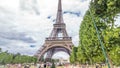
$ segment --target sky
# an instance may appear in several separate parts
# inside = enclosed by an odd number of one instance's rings
[[[53,26],[53,25],[55,22],[57,11],[58,4],[58,0],[0,0],[0,48],[4,51],[8,50],[8,52],[13,53],[19,53],[27,55],[34,55],[37,50],[44,44],[45,40],[45,38],[49,36],[52,30]],[[66,25],[66,30],[67,28],[68,35],[72,37],[72,40],[75,46],[78,46],[79,40],[79,30],[80,24],[86,11],[88,8],[90,0],[62,0],[63,14],[64,21]],[[117,20],[116,18],[116,24],[120,24],[118,23],[120,20],[120,16]],[[63,54],[66,54],[62,52],[60,52]]]

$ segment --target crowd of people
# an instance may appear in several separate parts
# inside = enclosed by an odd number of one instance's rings
[[[37,68],[47,68],[45,67],[50,66],[46,63],[37,63]]]
[[[6,68],[30,68],[31,66],[35,68],[36,68],[36,66],[32,64],[8,64],[7,63]]]
[[[32,68],[30,67],[37,68],[43,68],[50,67],[50,64],[48,63],[38,63],[36,64],[7,64],[6,67],[9,68]]]
[[[52,64],[53,63],[47,63],[49,62],[45,63],[41,62],[42,63],[32,64],[9,64],[5,65],[8,66],[4,68],[51,68]],[[107,66],[105,65],[103,66],[102,64],[102,66],[98,64],[94,65],[90,66],[92,65],[76,65],[72,64],[72,65],[68,63],[67,64],[59,65],[55,64],[55,66],[61,66],[65,68],[89,68],[87,67],[92,68],[101,68]]]
[[[7,68],[22,68],[22,65],[20,64],[7,64]]]

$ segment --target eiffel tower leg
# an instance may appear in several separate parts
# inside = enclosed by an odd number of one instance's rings
[[[47,53],[46,57],[46,61],[51,61],[51,59],[54,53],[54,51],[53,53],[54,49],[50,49]]]

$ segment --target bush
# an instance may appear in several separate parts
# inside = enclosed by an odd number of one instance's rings
[[[51,68],[56,68],[55,65],[55,63],[53,61]]]

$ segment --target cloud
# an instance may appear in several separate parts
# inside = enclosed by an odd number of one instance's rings
[[[28,36],[26,35],[28,34],[22,33],[12,33],[14,32],[7,33],[9,32],[2,33],[1,31],[0,36],[0,37],[11,40],[18,40],[28,43],[35,43],[36,41],[35,40]]]
[[[10,43],[9,40],[5,39],[0,37],[0,46],[9,44]]]
[[[32,48],[36,46],[34,45],[30,45],[31,48],[32,46]]]
[[[115,25],[120,26],[120,13],[117,18],[115,20]]]
[[[66,53],[61,51],[59,54],[56,54],[58,53],[54,54],[52,58],[58,59],[68,59],[69,57],[70,56]],[[62,53],[62,57],[61,55]],[[63,57],[64,57],[65,58],[63,58]]]
[[[40,13],[37,0],[20,0],[20,9],[24,11],[31,12],[34,14],[39,15]]]
[[[64,14],[68,14],[67,13],[76,15],[78,18],[81,14],[81,12],[80,11],[76,12],[66,11],[64,11]]]

